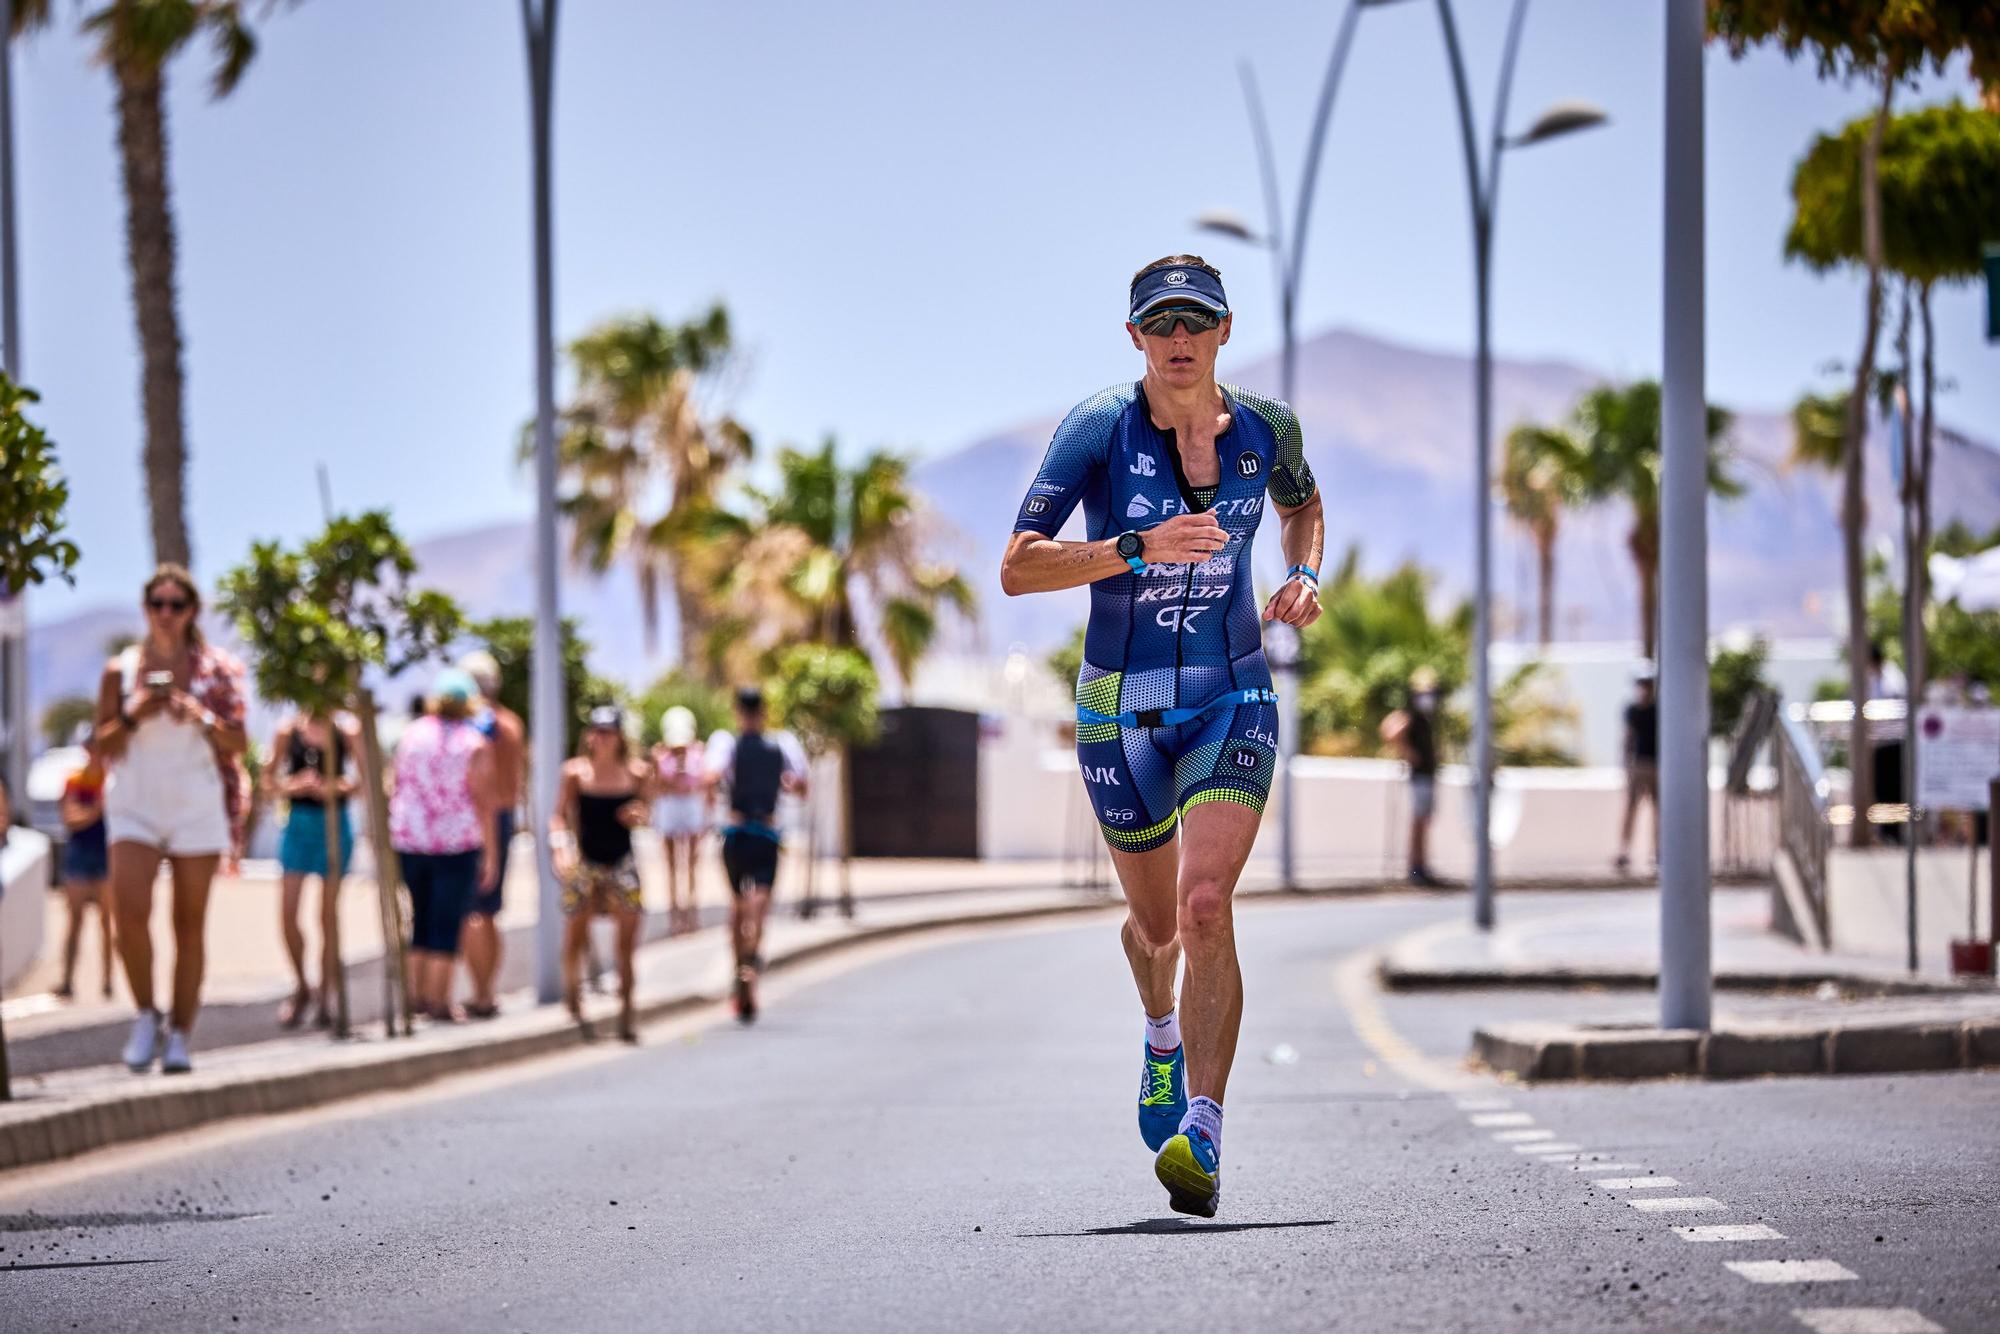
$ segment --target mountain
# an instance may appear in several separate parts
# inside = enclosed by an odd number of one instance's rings
[[[1355,331],[1335,330],[1300,345],[1297,403],[1309,458],[1326,498],[1328,561],[1355,544],[1370,571],[1413,559],[1436,573],[1443,591],[1458,596],[1470,589],[1473,554],[1471,358],[1399,345]],[[1747,625],[1775,637],[1831,634],[1843,613],[1835,478],[1786,469],[1791,425],[1782,414],[1741,410],[1731,431],[1738,469],[1751,488],[1741,500],[1710,503],[1710,623],[1718,630]],[[999,594],[995,572],[1015,515],[1059,416],[1050,416],[923,462],[913,479],[931,501],[938,526],[982,593],[982,625],[973,647],[1045,649],[1060,641],[1087,613],[1083,590],[1014,600]],[[1624,544],[1629,512],[1616,503],[1566,517],[1557,552],[1557,636],[1567,640],[1636,639],[1637,580]],[[1496,437],[1521,421],[1562,421],[1581,392],[1610,376],[1571,362],[1497,360],[1493,369]],[[1957,517],[1983,532],[2000,524],[2000,452],[1955,433],[1940,430],[1935,495],[1939,526]],[[1524,533],[1495,513],[1496,624],[1501,637],[1532,635],[1535,574],[1532,549]],[[1894,538],[1898,516],[1882,438],[1870,448],[1870,543]],[[1275,358],[1235,368],[1229,378],[1259,392],[1276,393]],[[1259,571],[1281,569],[1274,546]],[[1080,515],[1062,535],[1081,536]],[[1099,386],[1078,385],[1078,400]]]
[[[1334,330],[1300,345],[1298,403],[1308,454],[1327,502],[1329,563],[1352,544],[1372,571],[1412,558],[1436,573],[1444,593],[1461,596],[1472,580],[1472,383],[1469,357],[1409,347],[1350,330]],[[1749,495],[1710,506],[1711,625],[1718,631],[1744,625],[1774,636],[1827,637],[1843,615],[1834,477],[1785,469],[1791,428],[1780,413],[1741,411],[1731,438]],[[997,588],[997,564],[1018,508],[1060,415],[1060,411],[921,462],[911,479],[928,501],[927,526],[935,549],[967,573],[980,597],[980,618],[971,626],[946,625],[945,650],[984,655],[1019,644],[1037,653],[1055,645],[1085,618],[1084,591],[1009,600]],[[1621,505],[1568,516],[1557,549],[1557,637],[1569,640],[1635,639],[1637,596]],[[424,584],[451,592],[474,617],[526,613],[532,605],[530,525],[518,520],[414,542]],[[563,608],[582,621],[598,670],[636,683],[669,666],[675,633],[671,598],[663,606],[659,647],[644,645],[634,577],[621,565],[600,578],[565,570]],[[93,691],[109,636],[139,629],[136,589],[132,609],[98,609],[34,627],[30,663],[34,710],[58,694]],[[1939,526],[1956,518],[1983,532],[2000,524],[2000,451],[1951,431],[1940,430],[1935,495]],[[1579,393],[1608,376],[1574,362],[1496,360],[1493,373],[1497,433],[1523,420],[1563,420]],[[1534,554],[1523,533],[1495,514],[1496,625],[1502,638],[1533,633]],[[1870,545],[1895,536],[1897,512],[1883,439],[1870,442]],[[1264,393],[1276,392],[1274,358],[1226,368],[1232,380]],[[1276,572],[1274,524],[1266,524],[1264,568]],[[1076,385],[1078,400],[1101,386]]]

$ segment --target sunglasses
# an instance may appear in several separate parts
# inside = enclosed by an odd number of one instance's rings
[[[178,599],[156,598],[148,598],[147,605],[150,610],[156,612],[165,612],[180,613],[188,611],[192,605],[189,601]]]
[[[1184,324],[1190,334],[1203,333],[1217,329],[1227,316],[1227,312],[1216,312],[1205,307],[1187,306],[1173,306],[1153,311],[1133,321],[1142,333],[1151,336],[1167,336],[1174,332],[1176,325]]]

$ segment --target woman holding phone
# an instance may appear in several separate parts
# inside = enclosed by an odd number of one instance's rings
[[[105,809],[116,942],[138,1012],[122,1057],[135,1074],[150,1069],[157,1057],[163,1074],[191,1071],[189,1036],[198,1008],[204,968],[204,929],[209,893],[219,861],[233,847],[241,797],[239,758],[245,748],[243,667],[233,656],[206,643],[199,629],[200,596],[190,572],[176,564],[161,564],[143,588],[146,636],[107,663],[100,686],[94,735],[107,766]],[[170,868],[175,953],[171,1007],[164,1017],[155,1005],[151,920],[154,884],[163,859]]]

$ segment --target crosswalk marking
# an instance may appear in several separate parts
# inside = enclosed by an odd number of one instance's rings
[[[1492,1097],[1465,1097],[1457,1100],[1456,1105],[1459,1110],[1467,1112],[1479,1112],[1504,1110],[1511,1107],[1511,1102],[1508,1098]]]
[[[1689,1242],[1729,1242],[1775,1240],[1786,1240],[1785,1235],[1764,1224],[1719,1224],[1709,1225],[1675,1226],[1673,1232]]]
[[[1649,1212],[1697,1211],[1719,1211],[1726,1207],[1722,1202],[1712,1197],[1628,1198],[1625,1203],[1638,1210]]]
[[[1837,1308],[1796,1308],[1791,1314],[1817,1334],[1943,1334],[1943,1328],[1911,1308],[1879,1308],[1837,1307]]]
[[[1492,1137],[1496,1142],[1509,1143],[1521,1143],[1550,1140],[1554,1138],[1556,1132],[1545,1129],[1522,1129],[1495,1132]]]
[[[1845,1281],[1857,1280],[1858,1276],[1837,1262],[1829,1259],[1782,1259],[1781,1260],[1735,1261],[1724,1262],[1727,1268],[1751,1282],[1764,1284]]]
[[[1535,1143],[1514,1145],[1513,1152],[1524,1154],[1565,1153],[1578,1151],[1582,1147],[1574,1143]]]
[[[1670,1188],[1680,1185],[1677,1179],[1667,1176],[1645,1176],[1647,1177],[1599,1178],[1595,1184],[1607,1190],[1638,1190]]]

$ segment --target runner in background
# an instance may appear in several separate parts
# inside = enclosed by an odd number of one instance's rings
[[[653,751],[657,788],[652,819],[661,840],[667,875],[668,927],[670,935],[694,930],[699,925],[695,883],[697,842],[707,825],[703,747],[697,739],[697,722],[691,710],[677,705],[667,709],[661,719],[662,741]]]
[[[499,701],[500,669],[492,655],[482,650],[465,655],[458,664],[480,691],[471,723],[491,745],[495,842],[491,878],[476,891],[463,929],[462,948],[472,993],[464,1011],[470,1019],[490,1019],[499,1015],[495,982],[502,962],[504,938],[496,921],[502,910],[510,848],[516,830],[517,813],[524,795],[525,763],[525,728],[519,716]]]
[[[716,732],[708,742],[706,758],[712,787],[728,816],[723,830],[722,857],[731,895],[731,942],[736,972],[733,1005],[741,1022],[753,1022],[757,1013],[757,984],[762,965],[762,940],[772,898],[781,840],[776,817],[782,793],[802,796],[809,790],[804,750],[790,733],[766,734],[764,696],[756,686],[738,689],[734,703],[739,733]]]
[[[62,885],[69,914],[63,952],[62,981],[54,993],[65,1001],[74,997],[74,973],[86,911],[96,909],[102,954],[102,995],[108,1000],[113,994],[113,931],[108,901],[108,851],[104,820],[105,773],[93,736],[86,735],[83,743],[87,756],[84,766],[67,780],[61,796],[60,815],[68,834],[63,851]]]

